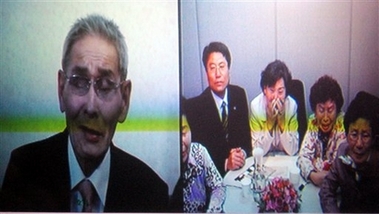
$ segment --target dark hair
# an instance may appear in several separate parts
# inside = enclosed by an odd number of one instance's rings
[[[348,135],[349,128],[350,124],[354,123],[358,118],[362,118],[368,120],[370,124],[372,131],[372,137],[376,146],[378,146],[379,136],[379,98],[376,97],[366,92],[360,91],[356,96],[349,106],[346,112],[344,119],[344,126],[346,135]]]
[[[315,112],[317,104],[327,102],[325,101],[331,100],[335,102],[337,108],[337,112],[338,114],[341,110],[342,106],[344,102],[344,98],[343,97],[341,88],[337,81],[331,77],[327,75],[323,75],[325,76],[320,77],[313,85],[310,90],[310,95],[309,100],[312,111]]]
[[[291,73],[290,72],[284,62],[283,62],[279,60],[276,60],[268,64],[264,71],[261,72],[261,78],[260,85],[263,92],[265,86],[274,86],[277,81],[282,78],[283,78],[285,86],[287,89],[289,83],[292,79]]]
[[[225,58],[228,64],[228,68],[230,68],[231,64],[231,55],[227,46],[224,44],[220,42],[211,42],[209,45],[204,48],[203,52],[202,61],[206,71],[207,69],[207,65],[208,59],[211,53],[218,52],[220,52]]]

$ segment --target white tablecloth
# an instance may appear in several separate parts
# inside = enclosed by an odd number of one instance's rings
[[[246,159],[245,167],[235,171],[231,171],[226,174],[224,178],[224,184],[226,187],[226,199],[224,204],[224,208],[225,212],[234,212],[243,213],[254,212],[258,212],[258,208],[253,198],[253,193],[247,198],[242,196],[241,182],[235,180],[235,178],[245,172],[254,162],[253,158],[250,157]],[[305,185],[302,191],[300,191],[302,201],[301,205],[300,212],[313,213],[321,213],[322,211],[320,206],[318,194],[319,188],[315,186],[311,183],[306,184],[306,183],[301,177],[299,185]],[[269,177],[272,177],[280,176],[285,178],[289,178],[289,169],[297,168],[296,163],[297,156],[272,156],[264,158],[264,165],[276,171]]]

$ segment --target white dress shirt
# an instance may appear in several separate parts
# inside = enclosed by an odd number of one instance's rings
[[[225,92],[225,94],[223,99],[221,98],[217,95],[211,90],[211,93],[214,100],[217,108],[218,110],[220,121],[222,120],[222,104],[224,101],[226,105],[225,106],[226,113],[228,116],[228,101],[227,96],[228,98],[228,91],[226,87]]]

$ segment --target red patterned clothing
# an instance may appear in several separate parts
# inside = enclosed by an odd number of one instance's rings
[[[328,171],[330,166],[335,158],[337,150],[341,142],[342,142],[346,139],[345,132],[343,124],[344,113],[340,112],[337,116],[335,124],[329,136],[326,147],[324,147],[322,142],[319,138],[319,129],[317,125],[315,116],[314,114],[310,115],[308,123],[308,129],[304,137],[299,154],[299,157],[296,164],[300,167],[302,177],[309,182],[309,176],[312,171],[318,172],[324,170]]]

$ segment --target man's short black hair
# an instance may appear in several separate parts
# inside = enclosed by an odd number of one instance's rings
[[[204,48],[203,52],[202,61],[206,71],[207,69],[207,65],[208,59],[211,53],[218,52],[220,52],[225,58],[228,64],[228,68],[230,68],[231,64],[231,55],[229,50],[227,46],[224,44],[220,42],[211,42],[209,45]]]

